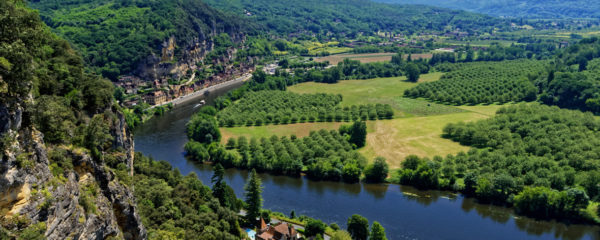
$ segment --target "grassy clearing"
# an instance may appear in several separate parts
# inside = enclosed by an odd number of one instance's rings
[[[501,106],[491,105],[493,106],[476,106],[478,112],[463,112],[441,115],[436,115],[420,117],[401,118],[389,120],[369,121],[367,125],[368,129],[367,146],[359,151],[370,160],[378,156],[387,158],[391,168],[398,168],[407,155],[414,154],[422,157],[445,156],[449,154],[455,154],[461,151],[468,151],[469,147],[463,146],[450,140],[441,137],[443,127],[450,123],[474,121],[491,117],[488,113],[493,112]],[[221,128],[222,142],[225,143],[229,138],[243,136],[249,138],[254,137],[287,136],[294,134],[299,137],[305,137],[312,131],[323,129],[338,129],[340,125],[349,123],[304,123],[298,124],[249,127]]]
[[[489,116],[474,112],[465,112],[461,113],[422,117],[404,118],[372,122],[368,122],[368,127],[367,146],[360,152],[370,160],[377,156],[381,156],[386,158],[391,168],[399,168],[402,161],[409,155],[413,154],[422,157],[433,157],[437,155],[444,156],[451,154],[455,154],[461,151],[468,151],[469,147],[462,146],[458,143],[452,141],[441,137],[442,131],[445,126],[450,123],[465,122],[478,120],[488,118]]]
[[[222,136],[221,141],[224,145],[229,138],[236,138],[240,136],[244,136],[248,138],[257,137],[255,138],[270,137],[273,135],[282,136],[289,136],[293,134],[299,137],[307,137],[311,131],[317,131],[321,129],[333,130],[333,129],[337,130],[344,123],[338,122],[318,122],[316,123],[303,123],[284,125],[271,125],[265,126],[243,127],[224,128],[220,128]]]
[[[378,155],[386,158],[392,169],[400,167],[400,163],[409,155],[413,154],[423,157],[445,156],[449,154],[455,154],[461,151],[468,151],[468,147],[441,137],[443,128],[450,123],[474,121],[492,117],[502,105],[450,106],[428,102],[428,100],[401,98],[405,89],[415,86],[416,83],[406,82],[404,77],[382,78],[366,80],[355,80],[341,81],[336,84],[328,84],[309,82],[292,86],[287,90],[297,93],[321,93],[342,94],[343,98],[341,105],[345,106],[377,103],[390,104],[397,113],[396,118],[391,120],[369,121],[367,125],[368,129],[367,146],[359,151],[371,161]],[[338,129],[340,125],[349,123],[304,123],[298,124],[251,127],[221,128],[224,143],[228,138],[241,136],[252,137],[269,137],[273,135],[281,136],[294,134],[299,137],[307,136],[310,131],[325,129]],[[433,73],[421,76],[420,82],[438,80],[442,73]]]
[[[404,91],[417,85],[417,83],[407,82],[405,77],[396,77],[392,78],[380,78],[365,80],[351,80],[341,81],[335,84],[331,84],[308,82],[292,86],[287,90],[297,93],[320,93],[341,94],[343,97],[342,106],[346,106],[366,104],[389,104],[394,108],[396,117],[427,116],[431,115],[464,112],[464,110],[451,106],[437,104],[418,99],[410,99],[402,98]],[[426,82],[435,81],[439,79],[442,73],[423,74],[418,82]]]

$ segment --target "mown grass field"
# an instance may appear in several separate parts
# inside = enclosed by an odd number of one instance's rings
[[[291,86],[288,90],[297,93],[322,93],[343,94],[342,106],[379,103],[390,104],[396,112],[396,118],[389,120],[371,121],[367,122],[367,146],[359,151],[371,161],[378,155],[386,158],[392,169],[399,168],[402,161],[409,155],[413,154],[423,157],[445,156],[449,154],[455,154],[461,151],[468,151],[469,148],[442,137],[442,130],[448,123],[467,122],[492,117],[502,105],[450,106],[433,103],[420,99],[410,99],[402,97],[404,90],[419,83],[405,82],[405,77],[383,78],[365,80],[355,80],[341,81],[336,84],[327,84],[310,82]],[[288,136],[294,134],[299,137],[307,136],[312,131],[323,129],[338,129],[340,125],[349,123],[326,123],[308,123],[251,127],[221,128],[222,142],[225,143],[229,138],[241,136],[252,137]],[[440,78],[440,73],[422,75],[419,82],[434,81]]]
[[[407,82],[405,77],[396,77],[392,78],[381,78],[365,80],[351,80],[341,81],[335,84],[331,84],[310,82],[300,84],[289,87],[287,91],[304,94],[309,93],[320,93],[341,94],[343,97],[342,106],[346,106],[366,104],[374,104],[378,103],[385,104],[389,104],[394,108],[396,117],[424,116],[429,115],[462,112],[465,110],[450,106],[432,103],[423,100],[402,98],[404,91],[417,85],[418,83]],[[418,82],[423,82],[436,81],[441,77],[441,73],[423,74]]]

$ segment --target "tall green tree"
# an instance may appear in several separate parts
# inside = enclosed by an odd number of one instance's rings
[[[224,168],[221,164],[217,163],[214,167],[214,172],[211,178],[211,183],[213,184],[212,191],[214,197],[217,198],[222,206],[235,210],[238,210],[236,204],[237,206],[237,199],[234,193],[232,196],[232,191],[230,191],[231,187],[228,186],[226,182],[223,181],[224,172]]]
[[[371,182],[378,183],[384,182],[386,177],[387,177],[389,171],[389,167],[387,163],[386,164],[386,159],[382,157],[378,157],[376,158],[375,158],[374,162],[368,166],[367,167],[365,171],[365,174],[367,181]]]
[[[261,195],[262,191],[261,180],[254,169],[251,172],[249,179],[244,188],[245,192],[245,202],[247,206],[246,209],[246,217],[249,223],[257,224],[256,218],[260,217],[262,206],[263,200]]]
[[[357,149],[365,146],[366,142],[367,130],[366,123],[362,121],[358,122],[356,122],[351,126],[350,131],[350,138],[349,142],[356,145]]]
[[[379,222],[375,221],[374,221],[372,226],[369,238],[369,240],[387,240],[386,233],[385,235],[385,230],[381,224]]]
[[[418,82],[420,75],[420,71],[419,67],[415,64],[411,62],[410,61],[407,65],[406,63],[405,71],[407,76],[407,80],[411,82]]]
[[[212,116],[204,114],[197,114],[188,122],[187,129],[187,134],[189,138],[195,141],[202,143],[206,143],[219,142],[221,138],[221,134],[218,128],[218,125],[215,118]]]
[[[327,226],[326,224],[319,220],[310,219],[306,225],[305,230],[305,235],[309,237],[325,234],[324,233]]]
[[[348,219],[347,228],[348,231],[352,237],[353,240],[365,240],[368,238],[369,232],[369,227],[368,220],[360,215],[356,214],[354,214]]]

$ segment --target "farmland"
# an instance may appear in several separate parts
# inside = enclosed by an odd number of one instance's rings
[[[329,61],[331,65],[336,65],[341,62],[345,59],[357,60],[362,63],[381,62],[386,62],[391,61],[392,56],[396,53],[368,53],[366,54],[342,54],[332,55],[315,59],[318,62],[322,62]],[[411,57],[413,60],[422,59],[430,59],[432,56],[432,54],[412,54]]]
[[[376,156],[382,156],[386,158],[391,168],[399,168],[402,161],[406,156],[413,154],[422,157],[444,156],[450,154],[455,154],[461,151],[467,151],[469,148],[458,143],[442,137],[442,130],[448,123],[467,122],[488,118],[494,115],[501,105],[453,106],[442,105],[419,99],[402,98],[404,90],[420,84],[405,81],[405,76],[396,78],[381,78],[365,80],[353,80],[341,81],[336,84],[331,84],[308,82],[292,86],[287,91],[300,94],[313,94],[318,93],[341,94],[343,99],[340,106],[348,106],[362,104],[390,104],[395,112],[395,118],[390,120],[367,121],[367,145],[359,151],[371,162]],[[303,123],[284,125],[221,128],[223,144],[230,138],[236,138],[240,136],[251,137],[289,136],[306,137],[312,131],[323,129],[329,130],[338,129],[343,123],[325,122]],[[432,82],[440,78],[440,73],[421,75],[420,82]]]

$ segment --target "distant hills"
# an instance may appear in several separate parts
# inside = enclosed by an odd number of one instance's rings
[[[447,8],[464,10],[501,17],[530,18],[538,18],[542,19],[557,18],[600,18],[600,2],[597,0],[374,0],[379,2],[407,4],[422,4]]]
[[[70,41],[82,54],[86,62],[95,72],[113,80],[120,76],[138,70],[141,62],[148,62],[148,56],[159,56],[168,39],[172,36],[177,41],[174,47],[174,60],[180,60],[186,46],[204,45],[205,40],[209,40],[221,33],[227,33],[233,38],[240,40],[247,34],[261,34],[266,33],[279,36],[310,36],[314,35],[353,38],[362,34],[371,35],[379,31],[384,31],[411,34],[427,30],[438,31],[452,31],[458,28],[471,33],[483,32],[510,26],[504,20],[466,11],[416,5],[401,5],[378,3],[367,0],[148,0],[33,0],[28,3],[33,8],[38,9],[43,20],[60,36]]]
[[[360,32],[369,34],[378,31],[392,31],[412,33],[424,30],[439,30],[460,28],[472,31],[487,31],[491,28],[505,26],[501,20],[480,14],[475,14],[470,12],[434,7],[425,7],[421,5],[397,5],[377,3],[369,0],[204,0],[208,4],[219,9],[240,14],[261,24],[270,32],[280,34],[303,32],[318,34],[340,34],[353,36]]]

